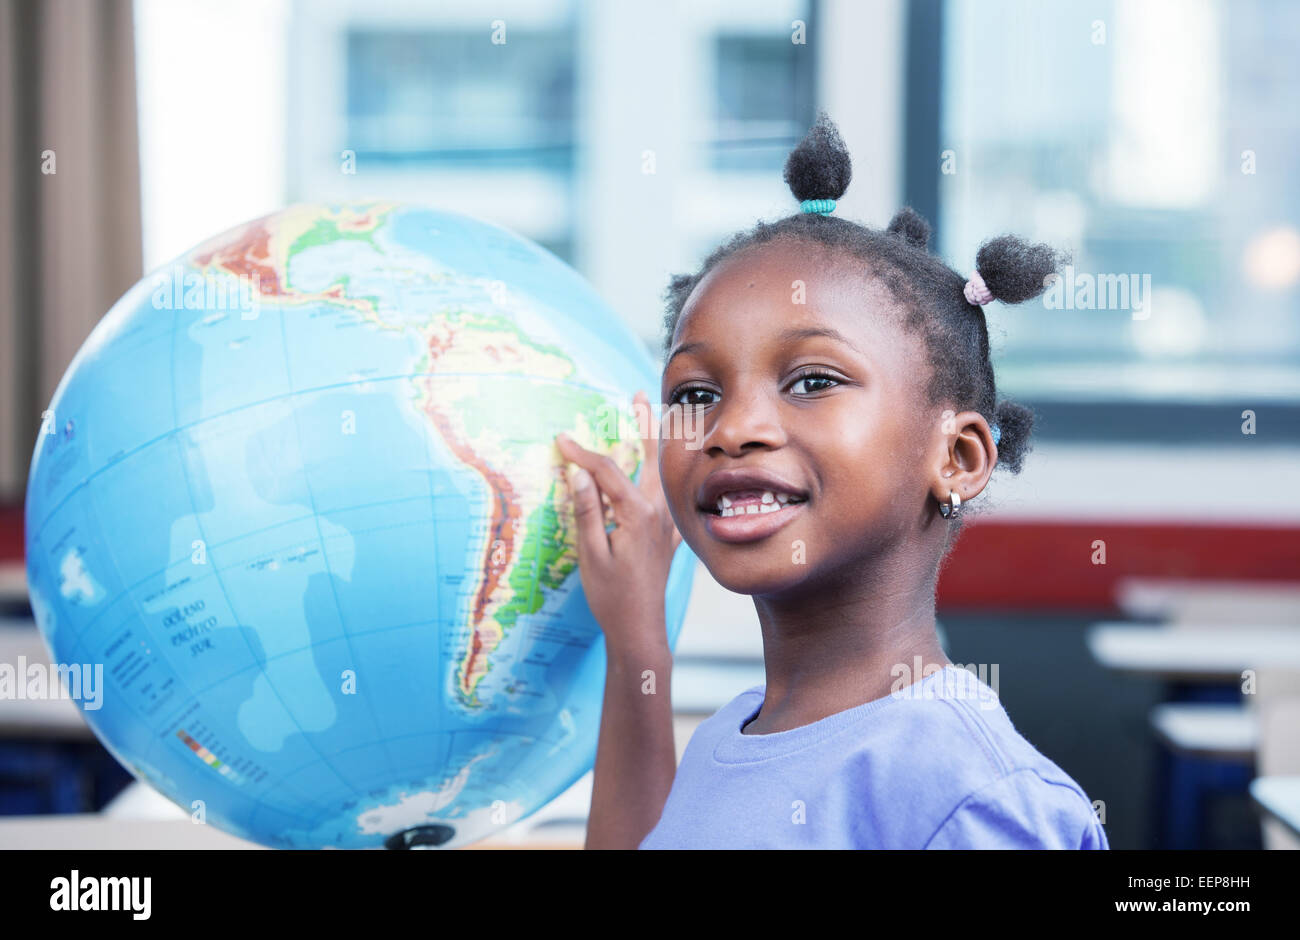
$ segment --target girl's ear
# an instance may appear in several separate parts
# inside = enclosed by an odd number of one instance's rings
[[[991,428],[983,415],[976,411],[962,411],[944,423],[944,427],[954,429],[941,435],[943,446],[936,462],[930,488],[931,495],[936,500],[935,509],[937,516],[937,505],[948,503],[952,492],[957,493],[963,503],[979,495],[986,486],[996,461],[997,451]]]

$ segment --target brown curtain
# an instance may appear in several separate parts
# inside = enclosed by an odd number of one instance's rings
[[[0,502],[20,499],[43,412],[74,353],[113,302],[142,276],[139,164],[132,0],[0,0],[0,195],[5,207],[0,219]]]

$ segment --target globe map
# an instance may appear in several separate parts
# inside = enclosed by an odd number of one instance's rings
[[[455,213],[393,203],[294,206],[219,235],[139,282],[103,318],[74,359],[43,418],[26,491],[26,550],[32,611],[56,662],[102,666],[103,705],[82,714],[113,757],[196,818],[267,846],[356,848],[416,843],[457,847],[490,835],[545,805],[593,766],[605,670],[603,637],[582,595],[564,463],[552,440],[561,429],[637,478],[643,454],[631,401],[636,389],[656,398],[659,372],[643,346],[579,275],[549,252],[505,229]],[[696,560],[683,543],[673,562],[666,598],[669,644],[676,646]]]

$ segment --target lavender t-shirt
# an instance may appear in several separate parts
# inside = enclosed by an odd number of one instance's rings
[[[795,729],[767,734],[742,734],[740,729],[761,709],[766,687],[762,685],[746,690],[697,727],[685,751],[659,821],[638,847],[644,849],[1052,848],[1067,849],[1109,849],[1108,840],[1088,798],[1079,785],[1016,731],[992,688],[966,668],[950,665],[898,691]]]

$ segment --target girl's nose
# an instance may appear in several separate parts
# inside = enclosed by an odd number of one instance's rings
[[[748,449],[760,446],[774,448],[783,445],[787,436],[781,421],[780,401],[778,395],[759,388],[740,387],[724,394],[721,401],[715,404],[703,418],[704,428],[702,447],[706,452],[716,449],[738,458]]]

